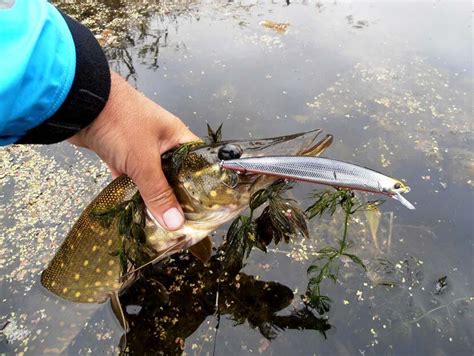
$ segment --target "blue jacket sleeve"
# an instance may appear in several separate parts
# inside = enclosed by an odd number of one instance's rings
[[[45,0],[5,0],[0,3],[0,145],[15,143],[53,143],[66,139],[87,125],[99,114],[106,102],[110,88],[110,74],[105,57],[90,31],[59,11]],[[98,94],[94,83],[100,83]]]

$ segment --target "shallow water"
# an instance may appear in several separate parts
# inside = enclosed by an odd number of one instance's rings
[[[380,206],[382,214],[376,240],[370,234],[366,215],[360,212],[350,226],[351,252],[365,260],[367,272],[348,260],[340,262],[338,283],[324,282],[321,291],[333,300],[328,314],[281,319],[303,308],[301,297],[309,280],[305,272],[322,246],[334,245],[341,234],[342,215],[311,220],[311,239],[271,247],[267,254],[253,250],[235,284],[220,293],[233,303],[219,307],[219,321],[214,309],[218,286],[212,277],[202,277],[206,287],[202,293],[174,296],[190,302],[179,306],[184,311],[174,322],[150,285],[139,286],[121,299],[135,323],[128,337],[128,351],[139,353],[145,350],[225,355],[254,353],[273,354],[471,354],[473,346],[473,233],[472,74],[471,4],[467,2],[353,3],[313,2],[281,2],[181,3],[148,11],[149,5],[130,5],[128,16],[135,20],[108,26],[101,19],[105,8],[118,6],[117,2],[105,1],[102,8],[89,4],[100,20],[87,19],[104,41],[111,66],[147,95],[183,119],[198,135],[206,135],[205,122],[216,128],[222,121],[224,138],[266,137],[320,128],[336,137],[326,156],[363,165],[406,180],[413,189],[407,196],[418,208],[411,212],[392,200]],[[106,169],[92,154],[63,144],[36,148],[14,146],[0,150],[0,223],[2,227],[0,235],[0,329],[8,322],[0,337],[0,353],[53,351],[78,352],[114,352],[122,334],[107,305],[95,306],[73,305],[48,294],[39,284],[39,276],[81,210],[109,179]],[[258,24],[262,19],[291,24],[287,33],[281,34]],[[313,186],[301,185],[292,191],[305,208]],[[435,282],[446,275],[447,286],[438,295]],[[278,298],[265,295],[266,286],[258,281],[269,281]],[[225,226],[214,235],[216,246],[225,232]],[[187,266],[190,280],[198,272]],[[380,261],[388,261],[391,268],[383,267]],[[63,5],[66,11],[74,12],[74,7]],[[164,328],[166,337],[156,332]],[[380,284],[389,281],[392,287]]]

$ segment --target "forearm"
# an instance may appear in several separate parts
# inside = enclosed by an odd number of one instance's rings
[[[141,94],[118,75],[110,73],[106,59],[94,37],[86,28],[58,12],[53,6],[41,0],[17,0],[15,5],[20,7],[7,10],[0,8],[0,50],[2,45],[8,50],[7,55],[0,55],[0,93],[6,100],[0,102],[0,144],[16,143],[55,143],[69,138],[70,142],[93,150],[109,167],[113,175],[126,174],[136,183],[149,210],[161,225],[171,230],[177,230],[184,222],[181,209],[161,169],[161,154],[181,143],[196,140],[196,136],[188,130],[181,120]],[[43,17],[18,12],[35,6],[44,12]],[[16,50],[20,55],[21,67],[14,65]],[[28,23],[27,31],[19,31],[23,23]],[[11,18],[7,17],[8,10],[16,16]],[[16,35],[10,39],[9,30]],[[11,75],[7,81],[3,79],[7,74]],[[9,28],[1,27],[6,23]]]
[[[101,112],[107,101],[110,89],[110,74],[106,58],[91,32],[44,1],[17,0],[12,8],[0,9],[0,95],[0,144],[19,143],[55,143],[72,136],[92,122]]]

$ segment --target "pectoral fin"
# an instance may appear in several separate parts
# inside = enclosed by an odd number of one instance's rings
[[[120,302],[119,296],[117,291],[111,293],[110,304],[113,312],[116,318],[126,333],[127,332],[129,331],[129,326],[124,313],[123,310],[122,306]]]
[[[212,243],[211,238],[207,237],[202,240],[196,244],[190,247],[189,250],[192,254],[202,262],[205,264],[209,261],[212,255]]]

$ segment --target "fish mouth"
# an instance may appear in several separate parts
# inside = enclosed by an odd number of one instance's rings
[[[318,140],[322,133],[322,129],[317,129],[310,131],[277,137],[248,141],[229,141],[229,143],[234,143],[240,145],[243,152],[241,158],[256,157],[275,155],[299,155],[318,156],[330,146],[333,140],[333,136],[329,134]]]

